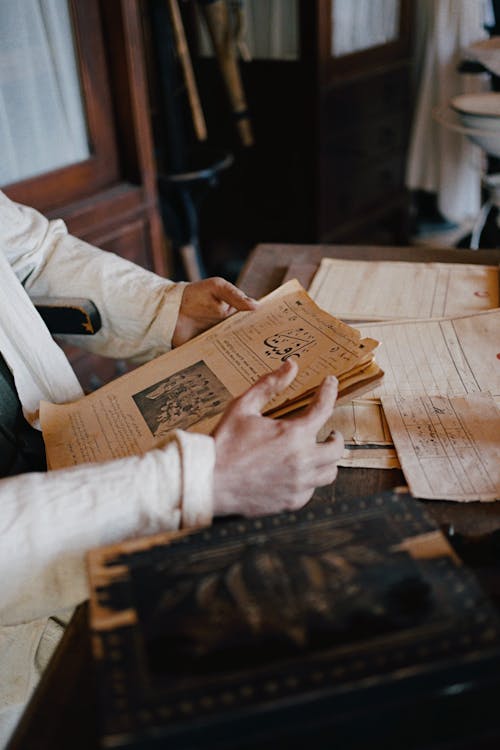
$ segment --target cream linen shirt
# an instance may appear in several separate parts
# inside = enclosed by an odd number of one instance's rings
[[[159,531],[209,524],[212,517],[213,466],[216,458],[213,438],[177,431],[169,436],[164,446],[142,456],[130,457],[97,465],[84,465],[52,472],[26,474],[0,480],[0,747],[4,746],[59,637],[58,621],[67,619],[74,606],[88,597],[84,557],[89,548]],[[70,401],[82,394],[71,367],[30,303],[28,295],[74,296],[91,298],[99,307],[103,328],[92,337],[72,336],[70,341],[98,354],[142,361],[169,350],[184,286],[167,281],[117,256],[99,250],[69,235],[62,221],[47,221],[39,212],[13,203],[0,191],[0,350],[12,371],[27,420],[37,427],[39,400]]]

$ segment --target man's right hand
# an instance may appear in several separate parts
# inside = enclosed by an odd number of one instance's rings
[[[214,515],[241,514],[247,516],[258,516],[286,510],[300,509],[311,497],[315,488],[332,483],[337,475],[337,462],[342,455],[344,446],[343,436],[337,433],[322,444],[316,442],[317,433],[331,415],[337,395],[337,379],[331,376],[326,378],[313,401],[306,411],[295,417],[276,419],[262,416],[261,411],[271,398],[285,390],[296,377],[298,366],[293,360],[288,360],[279,369],[265,376],[230,405],[214,433],[216,448],[216,462],[214,476]]]

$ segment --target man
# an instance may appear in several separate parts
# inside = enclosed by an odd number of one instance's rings
[[[190,284],[175,284],[70,236],[61,220],[50,222],[35,210],[15,204],[0,193],[0,466],[0,665],[0,747],[8,737],[60,634],[60,625],[74,606],[88,596],[83,555],[89,548],[135,536],[211,523],[213,515],[234,514],[255,515],[302,507],[317,487],[334,481],[344,442],[338,434],[324,444],[316,444],[316,434],[331,412],[336,396],[336,378],[327,378],[310,410],[296,419],[276,421],[260,416],[263,406],[292,382],[298,368],[291,361],[260,381],[230,405],[212,436],[175,431],[168,435],[163,446],[143,455],[45,473],[43,448],[37,426],[40,399],[61,403],[79,398],[83,393],[69,364],[36,312],[27,295],[89,297],[99,306],[103,327],[94,337],[72,337],[72,341],[96,353],[143,362],[181,344],[236,310],[251,310],[258,304],[223,279],[210,279]]]

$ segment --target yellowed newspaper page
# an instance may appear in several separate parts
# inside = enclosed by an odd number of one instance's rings
[[[125,375],[77,402],[65,405],[42,404],[40,416],[49,463],[52,469],[84,462],[97,462],[147,451],[161,443],[169,432],[176,429],[191,430],[207,434],[212,430],[230,401],[244,391],[262,375],[277,368],[289,357],[294,357],[299,365],[299,373],[293,384],[282,394],[267,404],[268,408],[278,407],[316,388],[328,373],[340,376],[364,361],[370,361],[378,342],[361,338],[357,330],[333,318],[316,306],[298,282],[290,281],[265,299],[256,311],[239,313],[184,345]]]
[[[468,314],[499,307],[499,267],[470,264],[426,263],[399,261],[365,261],[324,258],[309,288],[310,295],[320,307],[338,318],[353,321],[366,321],[396,319],[421,319]]]
[[[493,501],[500,498],[500,411],[489,394],[469,394],[465,396],[426,395],[415,396],[411,395],[384,396],[382,402],[402,468],[412,494],[419,498],[464,501]]]

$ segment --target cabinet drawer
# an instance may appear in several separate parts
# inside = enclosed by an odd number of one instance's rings
[[[153,265],[151,257],[151,249],[149,229],[149,224],[144,216],[133,219],[114,228],[109,229],[105,232],[94,233],[84,238],[98,247],[114,253],[148,269],[152,269]]]

